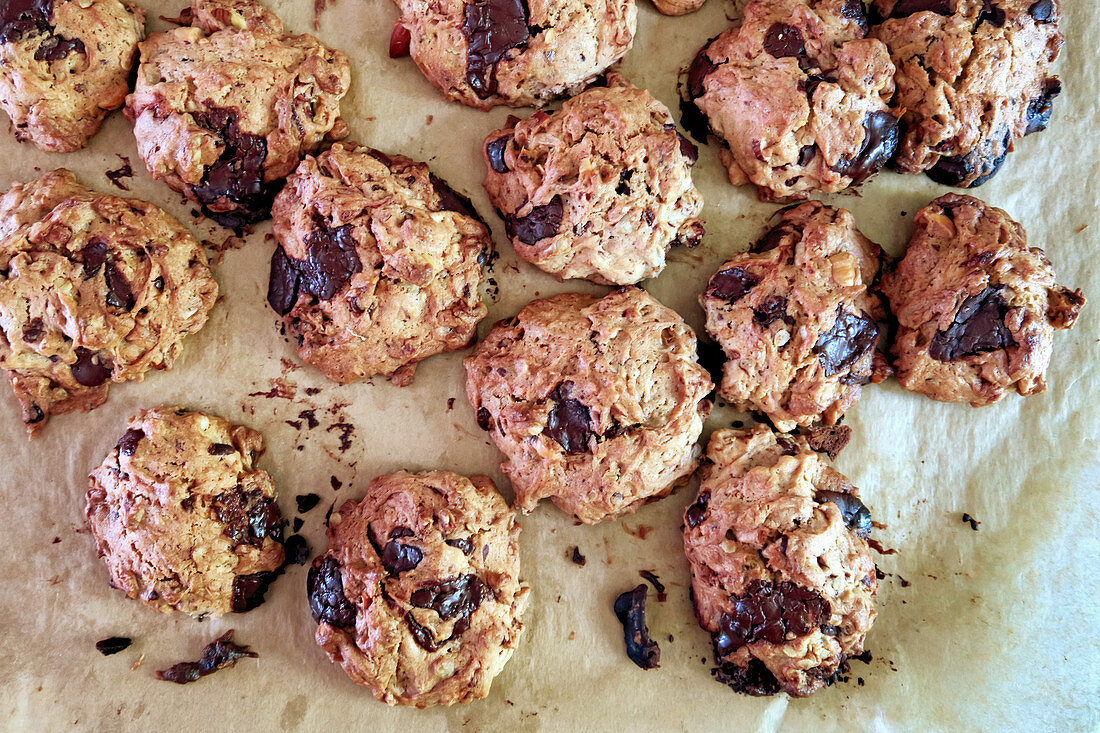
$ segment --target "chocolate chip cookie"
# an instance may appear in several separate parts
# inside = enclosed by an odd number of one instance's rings
[[[186,228],[164,211],[147,202],[96,193],[80,185],[70,171],[60,169],[27,184],[16,183],[0,200],[0,368],[6,369],[32,438],[54,414],[91,410],[106,401],[109,383],[143,379],[148,369],[169,369],[181,351],[183,337],[202,328],[219,292],[204,251]]]
[[[325,46],[311,35],[286,35],[278,18],[258,4],[247,0],[192,0],[190,11],[192,26],[155,34],[140,45],[140,62],[135,90],[126,100],[126,116],[133,122],[138,151],[153,176],[199,203],[205,214],[224,226],[235,228],[266,218],[272,201],[286,176],[296,168],[303,154],[316,150],[325,138],[338,139],[347,135],[347,126],[340,117],[340,102],[350,87],[350,68],[346,56]]]
[[[887,106],[894,92],[894,66],[882,41],[866,37],[868,24],[860,0],[756,0],[746,6],[742,23],[709,41],[691,63],[681,87],[684,126],[703,142],[710,135],[719,142],[718,153],[734,185],[755,184],[762,200],[806,199],[810,194],[836,192],[863,181],[883,167],[893,154],[898,140],[897,121]]]
[[[1054,331],[1073,327],[1085,300],[1080,290],[1072,291],[1056,284],[1050,262],[1040,248],[1028,248],[1025,230],[1004,211],[967,195],[949,194],[938,198],[915,214],[916,227],[903,260],[883,278],[883,289],[899,325],[892,347],[898,379],[903,387],[941,401],[969,403],[976,407],[1000,401],[1006,389],[1014,389],[1023,396],[1045,391],[1045,373],[1050,360]]]
[[[695,247],[700,241],[704,230],[698,217],[704,201],[691,180],[691,167],[697,159],[697,149],[677,132],[669,110],[645,90],[634,87],[618,72],[608,72],[605,87],[593,87],[565,102],[560,111],[551,114],[541,112],[488,135],[482,148],[488,171],[483,186],[503,219],[517,255],[558,278],[584,278],[607,285],[630,285],[658,274],[664,269],[667,250],[675,244]]]
[[[516,509],[529,514],[541,498],[550,498],[557,506],[589,525],[635,511],[644,503],[666,495],[676,486],[685,483],[698,464],[698,438],[712,405],[706,398],[713,385],[696,360],[696,335],[680,316],[639,288],[624,288],[601,299],[579,294],[566,294],[530,303],[514,318],[497,324],[466,360],[466,394],[481,426],[506,456],[501,469],[513,483]]]
[[[878,277],[883,255],[881,248],[861,234],[849,212],[812,201],[781,211],[778,223],[744,253],[738,254],[723,264],[709,282],[699,301],[707,315],[706,330],[721,346],[726,356],[719,394],[740,410],[763,412],[781,431],[822,422],[833,425],[859,397],[862,384],[886,378],[887,365],[874,349],[880,333],[876,322],[885,316],[881,301],[871,288]]]
[[[337,144],[321,155],[304,159],[273,205],[274,230],[280,243],[272,258],[267,302],[283,317],[288,335],[296,339],[300,356],[338,383],[348,383],[369,375],[383,374],[402,387],[411,381],[417,362],[434,354],[464,348],[476,337],[476,325],[487,313],[478,289],[483,277],[481,264],[492,251],[491,235],[468,201],[419,162],[352,144]]]
[[[682,530],[691,575],[696,618],[711,635],[717,664],[716,677],[739,693],[770,695],[782,691],[794,696],[807,696],[836,680],[846,668],[846,660],[863,652],[865,638],[875,618],[876,570],[867,541],[872,528],[870,513],[859,499],[859,490],[808,447],[803,437],[779,435],[760,425],[748,430],[717,430],[711,437],[698,498],[685,512]]]
[[[1061,82],[1049,73],[1064,41],[1058,29],[1061,9],[1057,0],[873,0],[872,10],[881,22],[871,34],[885,42],[897,67],[897,95],[892,105],[903,121],[896,166],[906,173],[926,172],[931,179],[948,186],[975,187],[994,176],[1018,138],[1047,128],[1054,99],[1061,90]]]
[[[265,591],[284,565],[283,522],[270,474],[254,466],[262,451],[262,435],[249,428],[232,424],[221,418],[170,407],[160,407],[135,414],[115,448],[90,475],[85,511],[99,554],[106,562],[111,586],[161,612],[180,611],[195,616],[248,611],[263,603]]]
[[[487,476],[464,477],[448,472],[408,473],[403,471],[373,479],[362,502],[347,502],[330,518],[328,551],[315,559],[308,576],[309,605],[317,625],[316,640],[332,661],[341,665],[350,678],[388,704],[422,707],[468,702],[487,696],[492,682],[515,651],[523,628],[520,618],[528,602],[529,587],[519,579],[518,525],[514,515]]]
[[[122,105],[129,90],[127,79],[144,32],[145,11],[137,6],[117,0],[7,0],[0,4],[0,106],[9,115],[17,140],[32,142],[45,152],[71,152],[83,148],[100,127],[106,114]]]
[[[631,49],[636,27],[635,0],[550,0],[534,4],[521,0],[457,0],[443,4],[417,0],[394,0],[402,13],[394,29],[391,50],[392,56],[396,45],[411,56],[426,78],[450,99],[484,110],[497,105],[522,106],[541,106],[555,98],[581,90]]]

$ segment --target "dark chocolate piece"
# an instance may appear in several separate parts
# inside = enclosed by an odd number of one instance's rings
[[[465,5],[463,22],[461,29],[467,41],[467,65],[466,80],[479,98],[484,99],[493,95],[497,90],[496,65],[511,49],[524,47],[530,35],[528,6],[525,0],[474,0]]]
[[[555,195],[547,204],[534,207],[529,214],[523,217],[506,216],[505,221],[509,235],[528,245],[532,245],[543,239],[555,236],[559,231],[564,211],[563,202],[560,196]]]
[[[324,622],[337,628],[348,630],[355,628],[357,608],[344,594],[340,563],[333,558],[320,558],[315,559],[307,577],[307,590],[312,617],[316,623]]]
[[[881,110],[866,114],[862,124],[865,132],[863,143],[859,151],[853,159],[842,157],[830,168],[838,173],[852,178],[853,184],[859,183],[880,170],[893,156],[899,140],[898,120],[889,113]]]
[[[643,669],[659,668],[660,652],[658,644],[651,639],[645,617],[645,605],[648,589],[645,584],[640,584],[633,589],[623,593],[616,598],[613,609],[624,630],[624,638],[628,657],[639,667]]]
[[[237,453],[237,449],[233,445],[222,443],[213,443],[208,448],[208,454],[215,456],[223,456]]]
[[[224,147],[217,161],[207,167],[200,183],[191,187],[192,194],[199,200],[204,214],[223,226],[230,228],[238,228],[269,217],[271,202],[281,186],[281,182],[265,182],[263,169],[267,154],[267,142],[263,136],[242,132],[238,125],[238,113],[234,110],[212,107],[192,115],[196,124],[219,137]]]
[[[463,554],[468,556],[472,554],[474,547],[473,542],[471,538],[462,538],[458,539],[446,539],[445,544],[459,549]]]
[[[444,620],[455,619],[451,639],[455,638],[469,629],[472,615],[486,598],[492,598],[493,592],[477,575],[467,574],[451,580],[420,588],[411,595],[410,602],[413,606],[433,610]],[[416,623],[410,612],[406,617],[406,622],[413,621],[409,626],[418,644],[430,651],[449,640],[431,641],[434,647],[425,644],[431,637],[430,631],[421,627],[426,634],[418,635],[412,624]]]
[[[586,565],[586,558],[580,551],[578,546],[573,546],[569,552],[567,552],[567,557],[575,564],[582,567]]]
[[[237,544],[247,544],[257,547],[262,546],[265,538],[269,537],[281,543],[284,523],[277,504],[273,499],[266,497],[261,490],[242,491],[238,486],[235,490],[224,492],[214,497],[212,508],[217,519],[224,524],[223,534]]]
[[[685,520],[689,527],[693,528],[697,526],[705,519],[710,497],[710,491],[702,491],[698,496],[696,502],[690,506],[685,512]]]
[[[640,576],[652,585],[657,594],[657,598],[658,602],[664,602],[667,598],[666,588],[655,573],[649,570],[642,570],[638,572]]]
[[[298,513],[303,514],[309,512],[319,504],[321,497],[317,494],[312,492],[307,494],[297,495],[295,499]]]
[[[743,594],[729,597],[735,609],[721,617],[718,631],[713,635],[716,654],[722,658],[745,645],[760,641],[776,644],[786,643],[788,633],[798,636],[804,636],[820,626],[831,615],[830,607],[827,601],[817,593],[787,581],[782,581],[776,584],[760,580],[753,580],[746,586]]]
[[[1053,21],[1054,17],[1054,5],[1053,0],[1037,0],[1028,8],[1028,14],[1035,20],[1040,23],[1048,23]]]
[[[864,314],[853,314],[845,311],[842,304],[838,309],[836,320],[830,330],[820,335],[812,350],[818,356],[826,376],[831,376],[847,369],[873,348],[878,337],[878,329],[874,322]]]
[[[918,12],[927,11],[933,12],[944,16],[948,16],[954,13],[953,0],[899,0],[895,5],[891,13],[891,18],[903,18]]]
[[[83,347],[77,347],[75,351],[77,361],[70,367],[73,378],[81,385],[88,387],[96,387],[101,385],[109,379],[112,371],[111,366],[99,352],[89,350]]]
[[[591,418],[589,409],[582,403],[570,397],[573,386],[573,382],[562,382],[547,398],[553,403],[543,432],[558,443],[566,453],[571,455],[584,453],[589,450],[590,440],[596,436],[590,427]]]
[[[258,654],[246,647],[232,643],[233,629],[229,631],[202,649],[199,661],[178,663],[165,670],[159,670],[155,672],[156,679],[183,684],[190,683],[226,667],[231,667],[240,659],[246,657],[258,658]]]
[[[444,181],[430,172],[429,179],[440,198],[439,205],[440,209],[455,212],[469,217],[478,221],[482,221],[469,198],[457,192]]]
[[[486,146],[486,153],[491,169],[498,173],[507,173],[509,169],[504,159],[504,153],[507,146],[513,136],[510,134],[495,139],[489,142]]]
[[[973,531],[979,531],[979,526],[981,523],[968,513],[962,513],[962,519],[963,523],[968,523]]]
[[[805,55],[805,47],[803,35],[798,28],[780,23],[773,23],[766,32],[763,41],[763,47],[766,52],[776,58],[796,57]]]
[[[1054,98],[1060,94],[1062,87],[1060,80],[1056,78],[1050,78],[1045,81],[1040,96],[1032,99],[1027,108],[1027,127],[1024,135],[1032,134],[1046,129],[1050,120]]]
[[[383,548],[380,557],[382,564],[391,575],[415,569],[423,559],[423,553],[418,547],[408,544],[403,544],[391,539]]]
[[[131,646],[132,640],[127,637],[109,637],[95,643],[95,649],[105,656],[116,654]]]
[[[118,154],[118,157],[123,164],[117,169],[106,171],[105,175],[113,185],[122,190],[129,191],[129,187],[122,180],[133,177],[133,172],[129,158]]]
[[[848,529],[861,538],[866,539],[871,535],[872,523],[869,510],[858,498],[849,493],[821,490],[814,493],[814,500],[820,503],[833,502],[841,511]]]
[[[780,686],[776,678],[758,658],[752,657],[747,666],[741,666],[726,662],[720,662],[719,666],[712,671],[716,679],[737,692],[754,696],[766,696],[773,695],[779,692]]]
[[[706,52],[714,39],[712,38],[697,54],[688,68],[680,107],[682,125],[695,140],[705,144],[711,132],[709,121],[693,100],[705,95],[705,78],[717,68],[717,64],[711,61]]]
[[[306,539],[298,534],[294,534],[287,538],[284,545],[286,564],[303,565],[309,560],[311,549]],[[296,522],[302,521],[296,517]]]
[[[956,361],[962,358],[1017,345],[1005,322],[1008,307],[1001,293],[1003,286],[987,287],[981,292],[964,300],[950,326],[934,335],[929,346],[929,356],[940,361]]]
[[[708,284],[707,292],[708,296],[718,298],[733,303],[745,296],[753,287],[759,283],[759,277],[747,272],[740,266],[722,270],[713,275]]]
[[[271,583],[277,578],[281,571],[264,571],[252,574],[239,575],[234,578],[232,589],[231,608],[233,612],[240,613],[247,612],[261,605],[264,601],[264,597]]]
[[[144,432],[140,429],[132,428],[127,430],[117,444],[120,454],[124,456],[132,456],[135,452],[138,444],[145,436]]]

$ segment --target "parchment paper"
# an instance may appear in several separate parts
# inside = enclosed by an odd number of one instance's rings
[[[499,455],[477,427],[463,395],[462,353],[428,359],[405,389],[381,380],[338,388],[300,362],[264,300],[272,241],[270,224],[258,225],[243,247],[227,251],[215,270],[223,294],[204,330],[188,339],[174,370],[112,388],[108,402],[92,413],[55,417],[39,439],[28,441],[8,386],[0,388],[1,491],[5,550],[0,558],[0,716],[11,729],[268,730],[548,730],[569,729],[698,730],[1096,730],[1100,715],[1097,510],[1100,275],[1094,262],[1100,243],[1095,201],[1100,188],[1096,115],[1100,7],[1089,0],[1064,0],[1063,30],[1068,38],[1059,69],[1065,84],[1049,131],[1021,141],[997,177],[974,193],[1013,215],[1048,253],[1061,283],[1082,288],[1090,301],[1074,330],[1057,334],[1046,394],[979,409],[937,403],[888,383],[870,387],[847,417],[854,439],[835,463],[859,486],[879,523],[878,540],[898,553],[880,556],[879,617],[867,640],[874,661],[852,664],[851,680],[805,700],[741,697],[712,679],[709,639],[693,620],[678,526],[696,483],[622,521],[582,527],[547,503],[522,521],[522,573],[534,589],[521,646],[484,701],[445,710],[390,709],[353,683],[316,648],[304,590],[306,567],[292,566],[258,611],[203,621],[160,615],[112,590],[82,521],[87,474],[115,443],[134,410],[166,402],[207,410],[263,431],[268,447],[261,464],[276,478],[283,512],[294,517],[294,496],[314,491],[324,498],[301,530],[318,553],[324,547],[324,513],[331,503],[360,497],[371,476],[401,468],[489,473],[511,495],[498,470]],[[603,291],[582,281],[561,284],[515,258],[481,188],[480,142],[511,110],[480,112],[444,101],[408,60],[386,57],[395,8],[384,0],[338,0],[318,17],[310,0],[267,2],[295,32],[313,32],[352,58],[354,87],[343,107],[354,137],[380,149],[431,161],[436,172],[471,197],[492,225],[501,256],[492,276],[500,289],[480,332],[537,297],[570,290]],[[697,295],[720,262],[755,238],[776,206],[758,203],[751,188],[729,186],[713,149],[704,148],[694,175],[706,201],[707,236],[700,250],[676,250],[666,272],[644,286],[701,330]],[[85,152],[50,156],[0,135],[0,185],[65,165],[93,188],[115,192],[104,174],[126,156],[133,165],[132,193],[165,207],[207,239],[218,243],[226,233],[191,217],[192,207],[146,175],[126,121],[116,112]],[[666,19],[640,0],[638,38],[623,67],[631,78],[674,108],[676,75],[705,41],[727,26],[731,6],[715,0],[694,16]],[[862,230],[896,256],[911,233],[911,213],[945,190],[925,178],[886,172],[854,194],[826,200],[852,210]],[[650,595],[648,623],[663,652],[660,670],[642,671],[628,661],[611,605],[616,595],[640,582],[639,569],[654,570],[669,589],[664,604]],[[202,646],[230,627],[261,656],[184,687],[156,680],[153,671],[196,656]],[[112,635],[133,636],[133,647],[110,658],[96,653],[93,642]],[[153,32],[183,4],[145,1]],[[316,409],[317,428],[290,426],[305,409]],[[706,431],[744,416],[718,409]],[[565,559],[574,544],[588,558],[583,568]],[[960,520],[965,511],[981,522],[978,532]]]

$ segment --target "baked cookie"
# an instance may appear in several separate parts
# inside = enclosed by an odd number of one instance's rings
[[[720,344],[727,357],[718,394],[742,411],[761,411],[782,431],[819,422],[833,425],[860,396],[861,385],[886,378],[886,363],[874,350],[880,332],[875,322],[885,316],[880,298],[871,290],[878,276],[884,252],[856,228],[851,213],[812,201],[781,211],[779,222],[748,250],[727,260],[710,280],[699,301],[707,315],[706,332]]]
[[[1056,284],[1050,263],[1040,248],[1028,248],[1025,230],[1002,210],[966,195],[950,194],[937,198],[915,215],[916,228],[903,259],[883,279],[883,288],[899,326],[892,348],[898,380],[904,388],[946,402],[968,402],[975,407],[997,402],[1009,388],[1024,396],[1045,391],[1045,372],[1050,360],[1054,330],[1072,327],[1085,301],[1083,294]]]
[[[697,501],[687,508],[682,527],[697,620],[712,637],[717,665],[715,676],[736,691],[753,695],[769,695],[782,691],[794,696],[807,696],[833,682],[846,668],[846,659],[862,654],[865,638],[875,618],[876,570],[867,541],[872,528],[870,513],[858,498],[859,490],[808,447],[803,437],[779,435],[759,424],[751,430],[718,430],[710,438]]]
[[[698,245],[704,229],[697,217],[704,202],[691,180],[691,168],[697,158],[696,148],[676,131],[669,110],[646,91],[634,87],[618,72],[608,72],[605,87],[593,87],[566,101],[560,111],[550,114],[542,112],[488,135],[482,148],[488,171],[483,186],[503,219],[517,255],[558,278],[583,278],[607,285],[631,285],[662,272],[667,251],[673,244]]]
[[[201,329],[219,292],[202,247],[176,219],[148,202],[96,193],[80,185],[70,171],[59,169],[27,184],[16,183],[0,200],[0,368],[7,370],[31,437],[44,427],[50,415],[90,410],[105,402],[110,382],[141,381],[147,369],[169,369],[181,351],[183,336]]]
[[[6,0],[0,4],[0,105],[10,118],[17,140],[30,141],[45,152],[70,152],[82,149],[99,129],[106,114],[122,105],[129,90],[128,77],[144,31],[145,11],[121,0]]]
[[[268,302],[284,319],[287,333],[297,340],[299,355],[339,384],[376,374],[387,374],[394,383],[403,386],[411,381],[417,362],[434,354],[464,348],[476,337],[476,324],[488,313],[478,290],[483,277],[481,264],[493,249],[490,234],[466,198],[454,192],[423,163],[352,144],[337,144],[321,155],[304,159],[273,205],[274,231],[280,243],[272,257]]]
[[[886,44],[897,67],[897,94],[892,106],[903,121],[896,166],[905,173],[926,172],[936,183],[972,188],[995,175],[1017,138],[1047,128],[1054,98],[1061,91],[1061,82],[1049,74],[1064,41],[1058,30],[1060,11],[1058,0],[873,0],[872,12],[885,19],[871,33]]]
[[[713,387],[704,369],[696,361],[696,335],[680,316],[639,288],[623,288],[601,299],[581,294],[566,294],[529,303],[515,318],[497,324],[466,359],[466,394],[479,422],[506,457],[501,469],[513,485],[516,509],[529,514],[543,497],[588,525],[635,511],[644,503],[664,496],[687,481],[699,461],[698,437],[712,404],[706,399]]]
[[[391,57],[409,53],[428,81],[441,90],[448,99],[485,110],[497,105],[522,106],[541,106],[555,98],[581,90],[631,49],[636,27],[635,0],[448,0],[439,4],[420,0],[394,0],[401,12],[391,39]]]
[[[886,107],[894,91],[894,66],[882,41],[866,37],[867,23],[860,0],[754,0],[745,9],[742,23],[709,41],[692,62],[681,87],[684,126],[701,142],[712,136],[720,142],[718,152],[733,185],[755,184],[761,199],[777,201],[807,198],[810,194],[836,192],[863,181],[883,167],[893,154],[897,143],[897,120]]]
[[[261,433],[212,416],[170,407],[160,407],[135,414],[115,448],[90,475],[85,512],[100,556],[105,559],[112,587],[158,611],[170,614],[174,609],[194,616],[249,611],[262,603],[269,584],[276,578],[284,564],[283,521],[277,504],[272,476],[253,465],[263,451]]]
[[[126,100],[126,116],[133,122],[138,151],[152,175],[200,204],[205,214],[224,226],[236,228],[267,217],[272,200],[286,176],[294,170],[304,153],[315,151],[325,138],[338,139],[347,135],[347,126],[340,117],[339,103],[350,87],[350,68],[346,56],[325,46],[311,35],[286,35],[277,16],[251,0],[192,0],[190,11],[192,26],[155,34],[140,45],[140,62],[135,90]]]
[[[688,14],[697,11],[705,4],[705,0],[653,0],[653,5],[660,13],[670,16],[678,16]]]
[[[519,580],[519,524],[489,478],[482,476],[465,477],[442,471],[413,474],[403,471],[373,479],[362,502],[347,502],[329,519],[329,550],[315,559],[308,576],[309,605],[317,625],[316,640],[332,661],[342,666],[349,677],[387,704],[423,707],[467,702],[487,697],[492,682],[516,649],[523,627],[520,618],[528,602],[529,587]]]

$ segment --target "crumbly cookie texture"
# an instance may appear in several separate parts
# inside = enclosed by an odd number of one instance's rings
[[[871,289],[877,280],[883,256],[882,249],[857,230],[851,213],[812,201],[782,211],[778,223],[744,253],[738,254],[723,264],[709,282],[699,301],[707,315],[706,330],[721,346],[726,356],[719,394],[740,410],[763,412],[780,431],[821,422],[833,425],[859,397],[862,384],[884,380],[889,368],[875,349],[880,334],[876,322],[885,316],[881,300]]]
[[[488,135],[482,148],[487,168],[484,188],[503,219],[517,255],[560,279],[583,278],[607,285],[631,285],[662,272],[670,245],[696,246],[701,240],[704,228],[698,217],[704,203],[690,176],[697,157],[696,147],[678,133],[668,109],[645,90],[634,87],[618,72],[607,72],[606,87],[593,87],[565,102],[560,111],[550,114],[543,112]]]
[[[476,336],[476,324],[488,313],[478,289],[483,278],[482,263],[492,250],[491,235],[466,198],[456,193],[422,163],[352,144],[337,144],[321,155],[304,159],[273,205],[274,229],[280,244],[272,257],[268,302],[284,319],[288,335],[296,339],[300,355],[336,382],[347,383],[376,374],[387,374],[394,383],[403,386],[411,381],[417,362],[433,354],[465,348]]]
[[[1054,331],[1072,327],[1085,301],[1082,292],[1056,285],[1051,264],[1040,248],[1028,248],[1025,230],[1004,211],[966,195],[950,194],[937,198],[915,215],[916,229],[903,259],[883,279],[883,291],[899,324],[892,348],[898,380],[903,387],[941,401],[970,403],[975,408],[1001,400],[1007,388],[1025,396],[1045,391],[1045,373],[1050,361]]]
[[[44,427],[50,415],[91,410],[106,401],[109,383],[143,379],[146,370],[170,368],[182,349],[182,338],[202,328],[219,292],[204,251],[189,231],[170,215],[148,202],[95,193],[79,184],[72,173],[62,168],[26,184],[16,183],[0,200],[0,367],[7,371],[31,437]]]
[[[761,425],[749,430],[717,430],[711,437],[697,501],[686,509],[682,531],[691,575],[696,618],[713,639],[718,679],[742,694],[769,695],[782,691],[795,696],[806,696],[830,684],[846,669],[846,659],[862,654],[865,638],[875,618],[876,570],[867,541],[872,527],[870,513],[858,498],[859,490],[808,447],[803,436],[782,436]]]
[[[447,0],[438,3],[425,0],[394,0],[401,13],[394,30],[394,38],[408,36],[407,50],[428,81],[441,90],[448,98],[483,110],[497,105],[522,106],[542,106],[555,98],[580,91],[626,53],[632,46],[636,25],[635,0]]]
[[[263,451],[261,434],[249,428],[232,424],[221,418],[172,407],[161,407],[137,413],[114,449],[90,475],[85,512],[100,555],[107,565],[111,586],[161,612],[179,611],[195,616],[248,611],[262,603],[269,585],[284,565],[283,522],[271,476],[254,465]]]
[[[192,0],[190,11],[192,26],[155,34],[140,45],[140,62],[135,90],[126,100],[126,116],[133,122],[138,150],[152,175],[201,204],[204,213],[226,227],[239,227],[265,218],[284,178],[296,168],[303,154],[316,150],[324,139],[344,138],[349,130],[340,116],[340,102],[350,87],[350,68],[347,58],[309,35],[288,36],[278,18],[258,4],[247,0]]]
[[[871,11],[884,20],[871,33],[886,44],[897,67],[897,94],[893,104],[904,124],[895,165],[907,174],[925,172],[934,180],[945,185],[975,187],[995,174],[1018,138],[1047,128],[1054,98],[1061,92],[1061,81],[1049,74],[1064,42],[1057,26],[1061,15],[1059,0],[874,0]]]
[[[882,41],[866,38],[867,22],[860,0],[755,0],[746,7],[741,25],[727,30],[709,42],[691,63],[681,89],[684,126],[701,142],[712,136],[719,142],[718,152],[733,185],[755,184],[761,199],[778,201],[807,198],[811,194],[836,192],[863,181],[883,167],[893,154],[898,140],[897,121],[887,106],[894,92],[894,66]]]
[[[528,514],[543,497],[589,525],[636,511],[643,503],[667,495],[676,486],[686,482],[699,461],[698,437],[712,405],[706,398],[713,387],[704,369],[696,362],[696,335],[680,316],[639,288],[624,288],[601,299],[579,294],[566,294],[530,303],[515,318],[497,324],[466,360],[466,393],[479,422],[506,457],[501,469],[514,485],[516,508]]]
[[[107,113],[122,106],[129,90],[128,77],[144,33],[145,12],[138,6],[116,0],[7,0],[0,4],[0,107],[9,115],[17,140],[31,142],[44,152],[71,152],[83,148],[100,127]]]
[[[524,627],[520,618],[528,603],[529,587],[519,579],[519,524],[490,479],[484,476],[463,477],[449,472],[408,473],[403,471],[373,479],[362,502],[347,502],[329,519],[329,549],[315,560],[308,576],[309,605],[317,625],[316,642],[356,683],[368,687],[378,699],[391,705],[423,707],[461,703],[487,697],[491,684],[514,652]]]

